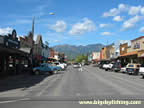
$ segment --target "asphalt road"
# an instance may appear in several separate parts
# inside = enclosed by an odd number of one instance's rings
[[[143,97],[144,95],[144,79],[141,78],[141,76],[136,76],[113,72],[105,71],[96,67],[87,66],[83,66],[83,70],[82,72],[78,71],[78,68],[74,68],[70,66],[64,71],[62,71],[57,74],[50,76],[44,77],[46,78],[39,83],[38,83],[30,87],[26,88],[19,89],[7,91],[0,93],[0,108],[15,108],[20,107],[22,108],[29,107],[33,108],[48,107],[48,105],[51,105],[51,107],[65,107],[69,105],[70,104],[74,105],[78,105],[78,100],[97,99],[103,99],[108,98],[108,99],[112,98],[116,99],[120,98],[121,99],[127,99],[131,98],[135,99],[136,98],[140,98],[144,99]],[[115,105],[112,106],[115,108]],[[128,106],[124,106],[122,107],[126,107]]]

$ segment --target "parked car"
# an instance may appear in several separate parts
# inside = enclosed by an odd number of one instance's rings
[[[89,62],[85,62],[84,65],[90,65],[90,63]]]
[[[99,64],[99,68],[102,69],[104,64],[104,62],[100,62]]]
[[[140,66],[140,64],[136,63],[129,63],[128,65],[127,63],[126,70],[128,74],[131,74],[138,75]]]
[[[105,64],[107,63],[103,64],[103,70],[104,68],[107,72],[109,66],[108,62],[107,64]]]
[[[121,63],[119,62],[114,62],[112,68],[113,71],[118,72],[121,70]]]
[[[95,63],[91,65],[94,67],[98,67],[98,63]]]
[[[65,70],[65,64],[58,62],[54,62],[54,64],[55,64],[60,67],[61,67],[62,70]]]
[[[67,67],[67,63],[60,63],[63,64],[66,69]]]
[[[39,65],[41,66],[35,67],[34,66],[33,71],[35,75],[44,74],[56,74],[58,71],[58,67],[57,66],[53,66],[50,64],[46,63],[42,63],[42,64]]]
[[[144,77],[144,64],[142,64],[139,69],[140,76],[141,74],[143,79]]]
[[[61,67],[56,65],[57,64],[52,63],[51,65],[57,69],[59,71],[63,70],[62,69]]]
[[[126,66],[123,67],[122,66],[120,72],[125,73],[126,73]]]
[[[107,71],[112,69],[113,65],[112,61],[111,63],[105,64],[104,63],[103,68]]]
[[[106,64],[108,64],[110,62],[106,60],[104,61],[100,61],[99,66],[100,69],[103,69],[103,65]]]
[[[73,67],[75,68],[79,68],[80,66],[80,64],[78,63],[73,63]]]

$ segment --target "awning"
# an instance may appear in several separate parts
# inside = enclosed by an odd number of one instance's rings
[[[5,54],[8,53],[6,54],[13,55],[17,55],[26,56],[30,53],[17,49],[13,48],[9,48],[2,45],[0,45],[0,53],[3,54],[1,53]]]
[[[142,57],[143,59],[144,55],[144,50],[142,50],[138,52],[138,57]]]
[[[20,48],[19,50],[27,53],[30,54],[31,50],[31,48]]]
[[[138,53],[138,51],[134,51],[136,52],[131,52],[118,56],[121,57],[134,55],[137,55]]]

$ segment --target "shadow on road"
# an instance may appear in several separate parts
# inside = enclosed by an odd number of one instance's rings
[[[23,88],[28,88],[37,84],[44,80],[47,76],[48,78],[48,75],[32,75],[34,76],[30,75],[23,75],[21,76],[10,76],[5,79],[0,79],[0,92],[6,91],[14,89]]]

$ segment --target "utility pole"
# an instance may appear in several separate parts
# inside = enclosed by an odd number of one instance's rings
[[[34,23],[35,17],[33,16],[32,28],[32,33],[34,38]]]
[[[34,42],[33,44],[34,34],[34,21],[35,17],[33,15],[32,28],[32,42],[31,55],[31,68],[32,70],[31,71],[33,75],[33,46]]]

